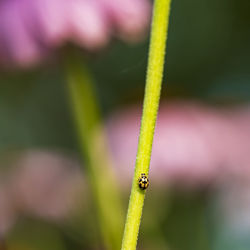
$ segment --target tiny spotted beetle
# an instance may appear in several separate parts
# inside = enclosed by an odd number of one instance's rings
[[[138,181],[139,187],[139,188],[143,190],[147,189],[147,188],[149,185],[149,180],[145,174],[146,173],[142,173]]]

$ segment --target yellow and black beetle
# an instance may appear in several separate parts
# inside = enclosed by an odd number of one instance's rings
[[[143,190],[147,189],[147,188],[149,185],[149,180],[145,174],[146,173],[141,173],[141,175],[138,181],[139,187],[139,188]]]

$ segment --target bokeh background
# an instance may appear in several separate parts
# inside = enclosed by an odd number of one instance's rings
[[[246,0],[190,0],[173,1],[171,12],[161,104],[153,151],[151,184],[147,194],[139,240],[139,249],[200,250],[250,250],[250,136],[250,71],[249,67],[250,49],[250,2]],[[31,250],[36,249],[60,250],[73,249],[101,249],[97,228],[91,203],[91,194],[85,180],[84,167],[69,103],[65,74],[58,55],[57,59],[47,59],[38,65],[27,69],[12,69],[0,68],[0,223],[1,249]],[[79,52],[85,58],[95,80],[95,85],[115,164],[115,170],[119,178],[123,196],[123,206],[127,205],[135,157],[141,109],[144,91],[149,39],[148,33],[146,38],[135,44],[127,43],[114,38],[104,49],[94,53],[78,48]],[[0,0],[0,4],[12,0]]]

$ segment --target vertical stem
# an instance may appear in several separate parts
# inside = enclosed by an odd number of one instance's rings
[[[107,249],[116,250],[120,247],[120,243],[122,236],[123,213],[120,198],[112,169],[107,144],[103,127],[101,125],[99,111],[96,98],[93,87],[93,82],[85,65],[83,64],[78,55],[71,53],[69,57],[66,58],[66,65],[68,88],[73,111],[75,118],[79,136],[82,152],[84,156],[89,181],[91,186],[99,220],[99,226]]]
[[[153,138],[159,103],[164,63],[165,51],[170,9],[171,0],[155,0],[154,3],[153,19],[152,23],[149,55],[147,75],[142,117],[138,148],[135,169],[129,204],[123,238],[122,246],[122,250],[132,250],[136,249],[138,235],[144,201],[145,195],[145,191],[141,190],[138,185],[138,179],[142,173],[148,174],[150,162]]]

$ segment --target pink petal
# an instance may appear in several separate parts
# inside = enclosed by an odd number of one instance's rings
[[[39,48],[32,36],[25,26],[23,17],[23,13],[22,8],[24,7],[21,1],[7,1],[2,3],[0,10],[0,35],[1,33],[0,42],[0,50],[4,55],[8,56],[8,61],[14,62],[20,66],[25,67],[33,65],[35,63],[37,63],[41,56],[42,52]]]
[[[126,41],[136,41],[140,39],[144,34],[145,30],[148,26],[150,19],[151,11],[151,7],[149,1],[141,0],[118,0],[114,1],[108,0],[100,0],[102,3],[111,20],[113,26],[116,27],[116,30],[121,37]]]
[[[56,0],[26,0],[26,9],[27,15],[33,19],[31,23],[27,23],[27,27],[30,27],[36,36],[40,38],[40,39],[46,46],[50,47],[61,44],[65,41],[65,37],[67,33],[67,25],[66,20],[68,5],[68,1]]]
[[[109,38],[109,28],[106,21],[105,17],[102,11],[98,5],[94,1],[90,0],[83,1],[79,0],[74,0],[69,3],[68,15],[69,29],[72,35],[71,39],[80,45],[85,47],[89,49],[97,48],[103,46],[108,42]]]

